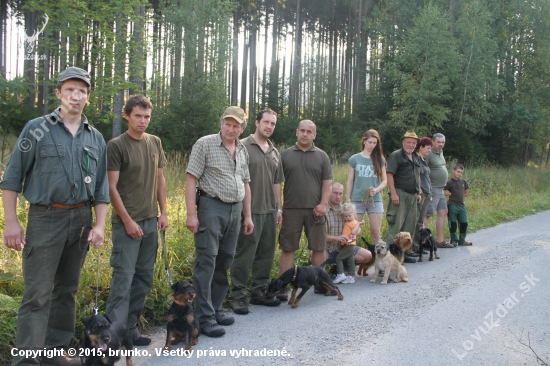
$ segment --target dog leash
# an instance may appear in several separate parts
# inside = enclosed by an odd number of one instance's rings
[[[165,269],[170,286],[174,285],[173,284],[173,283],[170,270],[167,259],[167,253],[165,239],[165,231],[160,231],[159,234],[162,246],[163,259],[165,264]]]
[[[96,266],[97,270],[96,273],[96,289],[95,303],[93,308],[94,312],[94,315],[98,315],[98,307],[99,287],[99,274],[100,270],[99,266],[100,254],[100,248],[97,248],[97,257]]]

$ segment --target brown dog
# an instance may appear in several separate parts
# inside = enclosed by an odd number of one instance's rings
[[[396,234],[394,238],[395,242],[389,245],[389,249],[392,254],[396,257],[400,264],[403,264],[404,261],[405,251],[410,249],[413,245],[413,241],[409,232],[401,232]]]
[[[381,241],[375,245],[375,249],[376,253],[375,270],[373,277],[370,282],[374,283],[378,277],[380,270],[384,270],[384,276],[381,284],[383,285],[387,284],[389,278],[394,282],[408,282],[408,275],[404,266],[398,262],[397,258],[390,252],[386,243]]]

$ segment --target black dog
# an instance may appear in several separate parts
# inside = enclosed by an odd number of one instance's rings
[[[359,267],[357,273],[360,276],[364,276],[364,277],[368,276],[367,272],[370,267],[373,266],[376,260],[376,256],[375,245],[373,245],[367,242],[367,240],[362,237],[361,238],[362,240],[366,246],[366,247],[371,253],[371,261],[367,263],[363,263],[359,264]]]
[[[421,240],[420,246],[419,257],[418,262],[422,262],[423,249],[425,248],[430,250],[429,261],[433,261],[434,251],[435,253],[435,258],[438,259],[440,258],[437,253],[437,247],[435,241],[435,239],[432,234],[431,230],[427,228],[420,229],[420,242]]]
[[[89,349],[90,351],[82,352],[87,356],[81,356],[81,363],[86,366],[97,365],[113,366],[120,358],[120,349],[126,350],[126,366],[133,366],[130,353],[133,347],[133,340],[125,324],[121,322],[112,322],[108,315],[101,315],[97,314],[83,318],[82,321],[85,325],[85,331],[81,343],[83,349]]]
[[[170,308],[168,313],[167,334],[166,343],[164,349],[170,351],[172,344],[177,344],[184,339],[186,350],[191,350],[191,346],[198,344],[199,328],[199,322],[194,316],[194,312],[191,305],[196,295],[192,283],[188,282],[178,282],[172,285],[174,301]]]
[[[285,289],[288,284],[293,285],[293,291],[288,303],[293,308],[297,308],[301,299],[310,288],[310,287],[315,285],[317,288],[324,287],[326,292],[325,295],[330,296],[332,291],[336,291],[338,295],[338,300],[343,300],[343,297],[339,289],[333,283],[328,274],[322,267],[314,266],[300,267],[296,266],[286,271],[278,278],[271,281],[268,287],[267,296],[270,298],[274,296]],[[300,294],[296,297],[297,288],[301,288]]]

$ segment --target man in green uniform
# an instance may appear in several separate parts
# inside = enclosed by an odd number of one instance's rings
[[[24,294],[18,311],[16,345],[19,350],[56,350],[40,360],[15,356],[11,365],[80,365],[80,360],[67,358],[62,350],[72,339],[75,326],[75,297],[78,287],[80,273],[90,242],[97,248],[103,243],[107,206],[109,201],[106,171],[106,153],[105,142],[101,134],[89,124],[82,112],[90,96],[90,76],[85,70],[70,66],[59,74],[55,93],[61,104],[52,113],[29,121],[25,126],[12,153],[0,186],[3,191],[3,201],[5,216],[4,242],[7,247],[19,251],[23,249]],[[30,205],[26,235],[17,218],[17,196],[23,189],[23,194]],[[91,207],[95,209],[96,221],[93,229]]]
[[[196,249],[194,271],[194,283],[196,294],[194,305],[195,309],[195,316],[199,321],[202,333],[210,337],[219,337],[225,335],[225,329],[219,325],[232,325],[235,319],[222,311],[222,305],[228,290],[228,277],[227,272],[234,258],[240,227],[246,236],[252,234],[254,226],[251,216],[251,194],[249,185],[250,179],[248,167],[249,162],[247,150],[238,138],[246,126],[246,114],[240,107],[229,106],[221,117],[221,129],[219,133],[202,137],[194,144],[189,160],[185,185],[185,193],[187,213],[186,226],[194,235]],[[196,206],[196,191],[197,183],[199,196]]]
[[[138,95],[130,98],[126,103],[123,116],[128,121],[128,131],[108,142],[108,173],[111,202],[113,207],[112,219],[113,245],[110,264],[113,268],[113,273],[109,295],[106,305],[106,313],[110,315],[113,321],[120,321],[126,324],[132,335],[134,346],[148,345],[151,341],[150,337],[141,336],[136,328],[147,294],[151,291],[158,244],[157,228],[163,232],[168,226],[166,204],[166,187],[163,171],[166,160],[160,139],[156,136],[144,133],[151,119],[152,103],[144,96]]]
[[[417,203],[421,201],[420,186],[420,171],[421,167],[416,154],[414,150],[419,139],[413,130],[408,130],[401,139],[403,148],[395,151],[388,157],[387,174],[388,187],[390,191],[390,199],[386,216],[388,223],[386,238],[386,243],[393,243],[395,235],[400,232],[409,232],[412,238],[414,236],[417,219]]]
[[[280,155],[269,139],[275,129],[277,118],[277,114],[269,108],[259,112],[255,121],[256,129],[255,133],[240,141],[247,149],[249,157],[252,220],[254,224],[254,231],[252,235],[244,235],[243,231],[239,235],[235,257],[230,269],[232,288],[231,294],[233,311],[237,314],[248,314],[248,307],[246,303],[246,289],[251,271],[252,273],[252,283],[250,289],[251,294],[250,303],[254,305],[276,306],[280,305],[280,300],[273,298],[267,298],[264,291],[269,279],[274,257],[276,241],[276,228],[282,223],[281,197],[281,184],[284,180]]]
[[[318,266],[324,262],[326,257],[326,250],[327,232],[325,222],[325,215],[331,192],[332,176],[332,168],[327,154],[315,146],[313,142],[316,136],[316,126],[311,120],[301,120],[296,131],[297,144],[285,150],[281,154],[285,179],[284,194],[284,220],[280,231],[279,242],[281,252],[279,273],[282,274],[293,266],[295,251],[299,249],[299,244],[303,228],[308,242],[308,248],[312,251],[311,258],[311,263]],[[287,300],[287,294],[282,294],[278,297],[283,301]]]

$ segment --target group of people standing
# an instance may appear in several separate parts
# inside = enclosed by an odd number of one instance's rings
[[[283,293],[272,299],[265,294],[274,258],[279,226],[280,274],[292,267],[304,231],[312,265],[337,262],[339,275],[344,271],[343,261],[348,260],[348,276],[340,277],[343,283],[353,283],[354,263],[369,263],[372,258],[369,251],[353,244],[360,235],[360,225],[366,212],[373,241],[378,243],[384,210],[381,193],[387,186],[391,194],[386,216],[389,225],[385,241],[391,242],[396,232],[409,231],[412,236],[437,211],[437,240],[440,247],[455,246],[443,240],[443,224],[447,210],[443,190],[447,185],[447,170],[442,150],[446,139],[440,134],[420,139],[410,130],[402,137],[403,147],[385,159],[380,135],[374,130],[368,130],[360,141],[360,152],[350,157],[344,205],[344,185],[334,181],[329,156],[314,144],[317,133],[315,122],[301,120],[296,130],[297,144],[279,153],[270,140],[277,124],[277,113],[270,109],[261,110],[256,116],[254,133],[240,140],[247,124],[247,116],[240,107],[230,106],[221,117],[219,133],[202,137],[194,144],[186,170],[185,193],[187,213],[186,226],[195,236],[194,284],[196,292],[194,308],[202,333],[213,338],[225,335],[224,327],[235,322],[234,318],[222,310],[222,304],[229,289],[233,313],[247,315],[249,304],[277,306],[289,296]],[[27,123],[11,156],[2,183],[5,223],[4,240],[7,247],[23,251],[24,294],[18,313],[16,346],[20,349],[62,349],[70,342],[75,326],[75,295],[89,242],[98,248],[103,242],[108,202],[112,204],[112,249],[110,264],[113,269],[110,292],[105,311],[112,319],[126,323],[136,345],[147,345],[152,340],[139,334],[136,325],[151,287],[157,251],[157,233],[167,229],[166,188],[163,172],[166,160],[160,139],[145,132],[151,118],[152,104],[145,96],[133,96],[127,100],[123,114],[128,123],[128,131],[106,144],[99,131],[89,125],[82,111],[89,98],[91,85],[89,73],[79,68],[70,67],[59,74],[56,95],[61,104],[54,112]],[[32,358],[16,355],[11,365],[35,364],[76,365],[81,361],[62,356]],[[16,216],[17,194],[22,191],[30,206],[26,235]],[[92,225],[92,206],[96,222]]]

